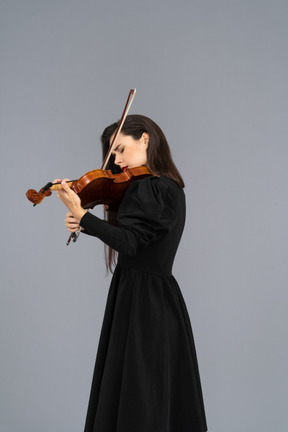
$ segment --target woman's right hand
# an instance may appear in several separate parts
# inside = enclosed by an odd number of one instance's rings
[[[74,218],[74,217],[71,212],[67,212],[66,214],[65,223],[66,228],[67,226],[68,231],[73,233],[74,232],[79,231],[77,230],[81,229],[80,225],[80,221]]]

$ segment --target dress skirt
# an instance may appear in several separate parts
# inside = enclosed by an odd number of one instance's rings
[[[203,432],[207,430],[197,360],[191,326],[185,303],[178,285],[173,276],[161,276],[118,266],[115,271],[110,288],[98,349],[85,428],[85,432]]]

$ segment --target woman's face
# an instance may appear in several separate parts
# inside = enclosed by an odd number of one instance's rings
[[[114,163],[120,167],[123,171],[128,168],[133,168],[144,165],[147,165],[147,151],[149,140],[149,136],[147,133],[143,133],[140,139],[136,140],[131,136],[127,136],[120,133],[114,145],[112,153],[115,157]]]

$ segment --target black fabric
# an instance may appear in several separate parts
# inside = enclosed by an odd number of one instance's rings
[[[81,220],[81,225],[88,234],[96,236],[119,252],[118,262],[110,286],[98,348],[84,432],[203,432],[207,430],[198,366],[191,325],[185,303],[178,285],[171,272],[174,259],[183,230],[185,221],[185,198],[183,190],[170,179],[163,177],[149,177],[132,183],[127,190],[118,212],[118,227],[112,227],[106,222],[89,213],[85,214]]]

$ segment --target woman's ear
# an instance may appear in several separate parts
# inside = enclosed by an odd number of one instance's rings
[[[144,139],[144,145],[145,143],[146,147],[148,147],[149,139],[149,134],[146,132],[145,131],[142,135],[143,141]]]

